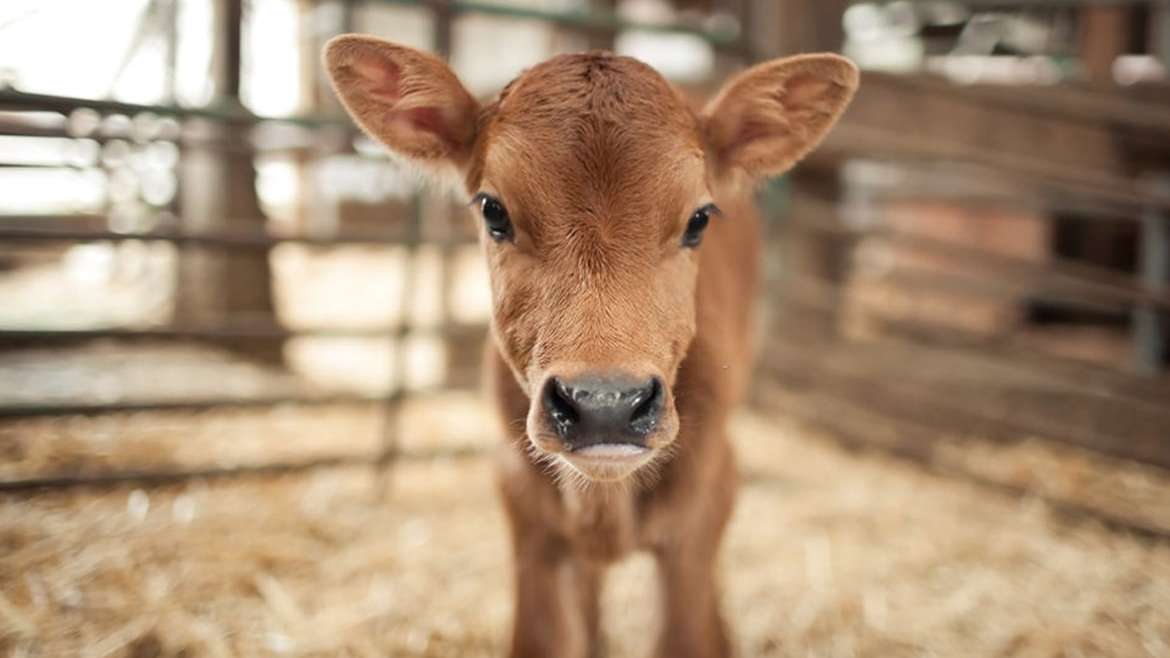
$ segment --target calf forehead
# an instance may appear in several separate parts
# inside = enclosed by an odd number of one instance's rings
[[[693,126],[694,117],[677,91],[654,69],[634,59],[601,52],[557,56],[524,72],[500,93],[493,118],[503,125],[517,120],[534,127],[555,127],[567,117],[589,117],[602,122],[628,123],[682,131]]]
[[[703,165],[697,118],[678,92],[653,69],[633,59],[598,53],[559,56],[526,72],[506,88],[485,115],[482,174],[507,197],[545,225],[565,221],[621,222],[627,230],[638,228],[654,232],[651,209],[659,206],[663,217],[679,213],[690,189],[703,184]],[[680,208],[660,208],[665,202],[680,204]]]

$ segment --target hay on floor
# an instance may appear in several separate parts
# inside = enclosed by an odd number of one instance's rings
[[[494,497],[490,458],[402,462],[387,483],[369,469],[350,467],[279,478],[216,481],[150,489],[77,490],[0,498],[0,656],[146,656],[493,656],[502,654],[510,615],[508,552],[501,514]],[[842,451],[782,422],[743,414],[734,429],[743,462],[751,464],[722,556],[726,604],[741,656],[1019,656],[1170,656],[1170,546],[1108,530],[1092,522],[1057,517],[1041,503],[929,474],[908,463]],[[605,618],[611,657],[646,655],[654,635],[654,581],[651,561],[640,556],[614,569],[607,580]]]

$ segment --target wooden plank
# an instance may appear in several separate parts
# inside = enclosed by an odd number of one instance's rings
[[[1048,263],[1040,263],[934,238],[888,228],[857,230],[825,223],[818,224],[802,221],[793,221],[787,226],[796,233],[808,232],[855,241],[864,238],[955,260],[985,275],[986,280],[971,283],[989,288],[1000,282],[1017,294],[1031,290],[1043,290],[1076,298],[1086,305],[1119,308],[1140,304],[1170,311],[1170,293],[1150,286],[1135,277],[1080,262],[1053,258]],[[915,271],[908,266],[905,271]]]
[[[1170,152],[1170,119],[1160,119],[1159,111],[1170,117],[1170,104],[1148,103],[1131,118],[1114,105],[1094,96],[1081,107],[1066,90],[1061,97],[1029,85],[1016,88],[1010,95],[999,89],[959,87],[932,76],[902,76],[866,72],[854,103],[812,161],[862,156],[945,160],[973,163],[1007,176],[1025,176],[1081,197],[1091,197],[1131,206],[1154,202],[1164,207],[1170,203],[1127,176],[1127,141],[1164,143]],[[1091,109],[1109,108],[1111,113],[1092,120]]]
[[[1093,394],[1107,394],[1164,407],[1170,400],[1170,378],[1155,379],[1135,376],[1116,368],[1068,358],[1037,348],[1034,337],[1013,335],[991,337],[941,326],[880,319],[879,335],[882,341],[926,351],[940,351],[979,361],[987,361],[1012,371],[1024,371],[1024,376],[1078,388]],[[837,336],[837,326],[827,330],[821,325],[821,317],[840,306],[840,288],[806,277],[787,282],[782,295],[773,302],[772,313],[783,326],[776,333],[777,339],[819,345],[829,336]]]
[[[1085,388],[1074,382],[1067,384],[991,361],[943,351],[901,346],[887,342],[867,344],[828,341],[815,345],[805,340],[776,341],[766,362],[769,369],[798,383],[831,391],[862,406],[882,408],[884,412],[918,422],[952,434],[972,433],[996,441],[1041,438],[1064,442],[1118,457],[1170,468],[1170,407],[1117,395],[1108,390]]]

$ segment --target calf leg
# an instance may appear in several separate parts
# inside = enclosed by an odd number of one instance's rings
[[[603,658],[605,654],[604,640],[601,634],[600,598],[603,569],[601,565],[579,559],[576,563],[576,571],[577,577],[575,583],[576,595],[582,612],[587,648],[586,655],[590,658]]]
[[[501,454],[499,482],[507,518],[510,524],[514,552],[515,602],[511,654],[512,658],[590,658],[591,639],[598,633],[598,570],[574,555],[566,539],[559,531],[558,515],[560,502],[554,485],[540,476],[533,466],[515,449],[508,447]]]
[[[655,654],[660,658],[726,658],[732,654],[726,627],[719,611],[719,595],[714,576],[715,565],[714,552],[693,547],[662,551],[658,555],[659,577],[663,603],[663,625]]]
[[[656,652],[658,658],[726,658],[733,655],[728,630],[719,610],[720,598],[716,580],[716,560],[721,539],[734,505],[737,476],[729,445],[721,441],[702,461],[702,466],[681,464],[690,471],[689,486],[673,487],[665,508],[659,511],[672,521],[664,534],[666,538],[655,546],[663,610],[663,625]]]
[[[511,653],[512,658],[588,658],[586,618],[577,589],[578,574],[574,561],[562,542],[545,537],[534,537],[516,545],[516,601]]]

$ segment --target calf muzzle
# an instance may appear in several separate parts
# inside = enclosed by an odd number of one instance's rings
[[[569,451],[583,450],[597,445],[645,447],[645,441],[658,427],[664,407],[665,393],[662,381],[656,377],[645,380],[619,375],[586,375],[568,379],[553,376],[548,378],[543,389],[542,404],[550,424]]]

